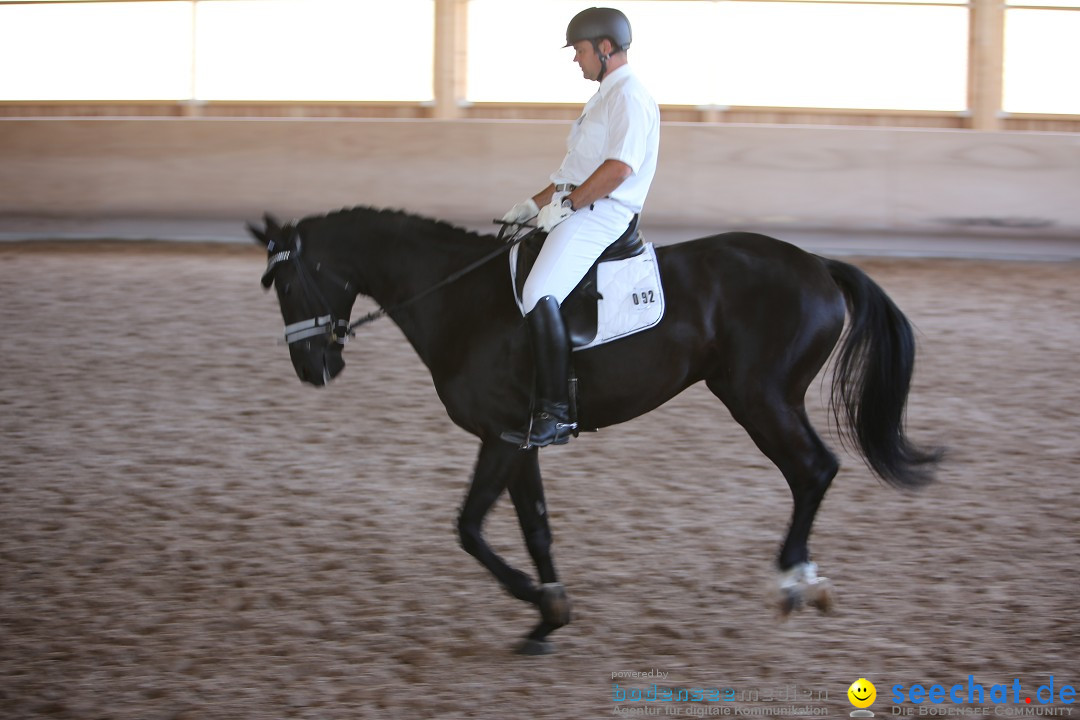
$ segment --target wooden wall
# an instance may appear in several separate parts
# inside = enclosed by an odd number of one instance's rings
[[[0,119],[0,226],[11,217],[114,217],[245,220],[270,210],[288,218],[358,204],[403,208],[459,222],[484,223],[542,185],[563,154],[565,121],[358,119],[114,118]],[[661,161],[645,215],[649,224],[722,229],[813,228],[937,233],[958,231],[1080,238],[1080,134],[983,132],[945,129],[779,126],[666,122],[662,134]]]

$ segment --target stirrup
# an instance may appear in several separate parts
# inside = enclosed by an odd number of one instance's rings
[[[505,431],[499,436],[503,440],[518,445],[519,449],[527,450],[533,447],[545,447],[549,445],[560,445],[568,443],[572,435],[576,433],[578,426],[577,422],[563,422],[554,415],[544,411],[540,411],[530,417],[529,421],[524,431]],[[533,433],[539,424],[541,432]]]

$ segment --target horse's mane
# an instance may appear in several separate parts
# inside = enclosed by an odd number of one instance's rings
[[[351,208],[344,208],[321,215],[314,215],[303,218],[297,226],[301,227],[306,224],[328,225],[328,230],[347,230],[354,231],[358,227],[370,228],[371,230],[436,238],[440,243],[455,242],[473,248],[479,243],[494,240],[493,236],[489,234],[484,235],[452,224],[448,222],[411,213],[401,210],[376,208],[368,206],[356,206]]]

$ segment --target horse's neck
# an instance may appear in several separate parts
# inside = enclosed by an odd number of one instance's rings
[[[478,238],[468,239],[452,230],[415,220],[410,222],[384,224],[375,232],[363,232],[352,261],[361,280],[359,288],[382,308],[388,311],[426,365],[430,368],[454,316],[478,310],[462,296],[466,286],[484,281],[472,274],[428,293],[497,245]]]
[[[382,307],[389,309],[407,302],[440,283],[486,251],[486,243],[469,244],[449,228],[438,228],[429,222],[417,219],[410,219],[399,223],[387,223],[375,227],[375,232],[363,232],[354,259],[355,269],[363,278],[361,285],[369,296]]]

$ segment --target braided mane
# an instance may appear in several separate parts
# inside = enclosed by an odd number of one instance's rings
[[[357,206],[350,208],[345,208],[320,215],[307,216],[298,223],[298,227],[302,229],[305,225],[330,225],[332,229],[361,226],[381,230],[393,230],[399,233],[437,238],[441,241],[461,241],[465,244],[475,248],[478,241],[490,241],[494,239],[491,234],[481,234],[452,224],[448,222],[411,213],[401,210],[376,208],[368,206]]]

